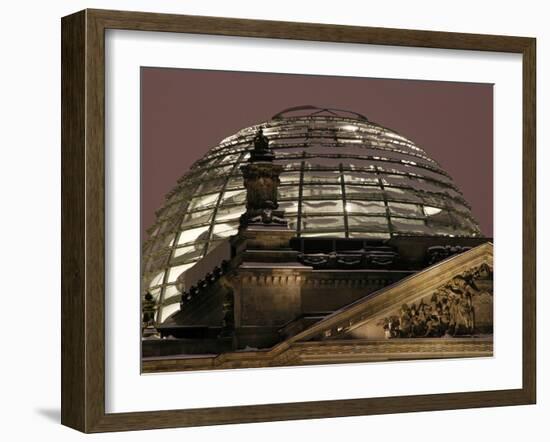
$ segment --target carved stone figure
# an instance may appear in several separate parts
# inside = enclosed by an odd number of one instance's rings
[[[273,161],[274,156],[269,146],[269,142],[268,138],[264,134],[261,127],[254,138],[254,148],[251,152],[250,162],[265,161]]]
[[[147,292],[144,297],[142,304],[142,328],[151,327],[154,325],[154,319],[156,308],[156,304],[153,297],[151,293]]]

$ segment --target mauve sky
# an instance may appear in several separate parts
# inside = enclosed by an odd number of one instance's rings
[[[141,208],[142,240],[147,238],[145,231],[155,220],[155,211],[163,205],[165,194],[176,185],[176,180],[188,170],[191,165],[224,138],[245,127],[265,121],[285,108],[308,104],[350,110],[363,114],[371,121],[392,129],[419,145],[449,173],[468,201],[484,235],[489,237],[493,236],[493,86],[488,84],[319,76],[155,68],[141,68],[142,115],[141,152],[142,157]]]

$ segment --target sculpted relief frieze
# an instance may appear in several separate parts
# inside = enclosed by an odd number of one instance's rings
[[[411,303],[403,303],[400,308],[377,321],[377,325],[383,329],[385,338],[406,338],[460,336],[487,333],[492,333],[492,297],[493,293],[492,280],[493,268],[487,264],[483,264],[475,268],[457,275],[434,291],[432,294]]]

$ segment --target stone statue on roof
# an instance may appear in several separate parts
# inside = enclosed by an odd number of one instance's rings
[[[269,142],[268,138],[264,134],[261,127],[256,134],[254,141],[254,149],[251,151],[250,162],[267,161],[273,161],[274,156],[269,146]]]

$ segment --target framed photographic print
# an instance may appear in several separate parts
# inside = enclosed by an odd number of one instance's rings
[[[111,11],[85,10],[62,19],[62,423],[85,432],[95,432],[435,410],[534,403],[536,395],[535,308],[535,39],[528,38]]]

